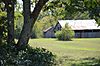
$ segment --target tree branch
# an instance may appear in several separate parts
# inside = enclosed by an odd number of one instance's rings
[[[38,3],[36,3],[35,7],[32,13],[31,14],[31,18],[34,18],[34,16],[38,16],[42,8],[49,0],[39,0]]]

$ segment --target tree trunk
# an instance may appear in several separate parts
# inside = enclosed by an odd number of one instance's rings
[[[14,3],[15,2],[11,1],[6,3],[7,11],[7,25],[8,27],[7,26],[8,30],[8,41],[7,39],[8,44],[14,43]]]
[[[29,9],[30,11],[30,5],[29,0],[23,0],[23,4],[24,18],[24,25],[19,39],[17,44],[20,46],[22,46],[28,44],[29,39],[31,35],[32,29],[40,12],[42,8],[46,3],[46,2],[50,0],[39,0],[38,3],[36,3],[35,7],[32,13],[30,15],[29,11],[30,13]]]
[[[20,46],[21,46],[28,43],[28,41],[30,34],[30,25],[31,27],[30,20],[30,11],[31,13],[30,8],[30,0],[23,0],[23,8],[24,20],[24,24],[19,38],[17,45]]]

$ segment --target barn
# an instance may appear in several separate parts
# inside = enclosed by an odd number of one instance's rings
[[[98,25],[94,19],[90,19],[92,20],[58,20],[57,24],[53,27],[51,27],[48,29],[44,31],[44,37],[47,38],[51,38],[55,37],[55,31],[61,30],[62,27],[63,29],[66,23],[72,28],[72,31],[73,29],[75,33],[74,37],[77,38],[99,38],[100,36],[100,26],[98,26]]]
[[[43,31],[44,37],[45,38],[54,38],[55,36],[54,29],[53,25],[52,27],[50,27],[47,29]]]

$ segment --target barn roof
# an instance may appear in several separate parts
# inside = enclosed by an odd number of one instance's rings
[[[42,31],[45,32],[46,32],[53,28],[53,27],[54,26],[50,27],[45,30]]]
[[[94,19],[90,20],[58,20],[58,21],[62,28],[65,27],[66,22],[73,30],[85,30],[96,29],[100,29],[100,25],[98,28],[98,25]]]

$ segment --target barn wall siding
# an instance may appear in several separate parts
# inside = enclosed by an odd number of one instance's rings
[[[90,32],[84,31],[79,31],[75,32],[75,36],[73,37],[78,38],[100,38],[100,30],[96,30],[98,31],[92,31],[94,32],[90,31],[92,32],[88,31]],[[44,37],[47,38],[54,38],[55,36],[54,30],[52,29],[44,33]]]
[[[76,32],[75,34],[75,38],[100,38],[100,32],[81,32],[83,33],[79,32]]]
[[[57,30],[61,30],[61,25],[59,23],[55,26],[54,30],[59,31]]]
[[[54,32],[53,32],[47,31],[49,32],[44,33],[44,37],[47,38],[54,38],[55,37]]]
[[[52,28],[46,32],[44,32],[44,38],[51,38],[55,37],[55,34],[53,28]]]

